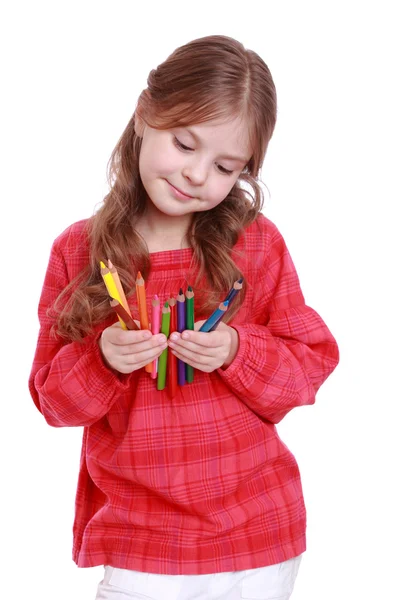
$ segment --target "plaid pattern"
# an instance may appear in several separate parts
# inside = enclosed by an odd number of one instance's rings
[[[161,574],[201,574],[257,568],[289,559],[305,551],[306,516],[298,467],[294,457],[278,436],[275,425],[294,407],[314,403],[316,391],[336,366],[339,357],[336,342],[319,315],[305,304],[296,272],[282,236],[273,223],[262,215],[240,237],[232,253],[247,281],[248,289],[243,306],[231,323],[239,332],[239,353],[229,368],[211,373],[195,372],[194,383],[179,386],[177,396],[171,401],[166,390],[157,392],[155,382],[142,369],[129,375],[117,375],[103,364],[97,341],[102,329],[116,320],[114,315],[82,343],[64,343],[50,336],[51,318],[45,314],[60,292],[88,264],[88,246],[83,221],[73,224],[54,241],[39,306],[40,331],[29,384],[34,402],[50,426],[84,426],[74,525],[73,560],[82,567],[106,564],[116,567]],[[162,301],[181,288],[192,257],[192,249],[152,253],[152,271],[146,283],[148,307],[155,292]],[[133,295],[129,304],[134,318],[139,318]],[[207,317],[196,313],[196,320]]]

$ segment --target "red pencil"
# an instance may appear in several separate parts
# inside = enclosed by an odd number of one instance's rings
[[[168,373],[167,381],[168,387],[168,394],[171,399],[176,395],[177,391],[177,381],[178,361],[176,356],[169,350],[168,363],[167,361]],[[168,301],[170,308],[170,334],[175,331],[177,331],[177,323],[176,300],[173,296]]]

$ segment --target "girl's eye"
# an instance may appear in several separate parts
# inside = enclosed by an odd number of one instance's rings
[[[217,165],[218,168],[223,174],[230,175],[233,173],[233,170],[229,170],[220,165]]]
[[[183,151],[194,151],[194,149],[187,146],[180,142],[178,138],[174,135],[174,143],[177,148]],[[220,165],[217,165],[218,170],[222,173],[227,175],[231,175],[233,172],[233,170],[229,170]]]
[[[174,142],[177,147],[182,150],[188,151],[192,151],[193,149],[181,143],[175,135],[174,138]]]

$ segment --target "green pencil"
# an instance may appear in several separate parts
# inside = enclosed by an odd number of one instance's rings
[[[185,295],[186,297],[186,329],[190,330],[194,330],[194,293],[192,287],[189,285]],[[191,365],[185,364],[186,372],[186,381],[189,383],[193,382],[194,378],[194,369]]]
[[[162,390],[165,388],[166,384],[167,360],[168,356],[168,346],[162,353],[159,357],[158,362],[157,386],[157,390]],[[162,308],[161,331],[168,339],[170,327],[170,307],[167,301]]]

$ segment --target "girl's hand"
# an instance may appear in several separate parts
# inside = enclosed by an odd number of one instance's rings
[[[99,340],[99,346],[106,364],[117,371],[124,374],[128,374],[145,366],[160,356],[162,352],[167,346],[166,336],[163,334],[152,335],[151,331],[147,330],[123,330],[119,323],[116,323],[104,330]]]
[[[195,322],[195,331],[187,330],[181,333],[175,332],[169,336],[168,345],[175,356],[196,369],[206,372],[211,372],[221,367],[225,369],[231,364],[237,353],[239,346],[239,340],[237,331],[231,327],[222,322],[218,325],[217,329],[211,332],[198,332],[204,321]]]

